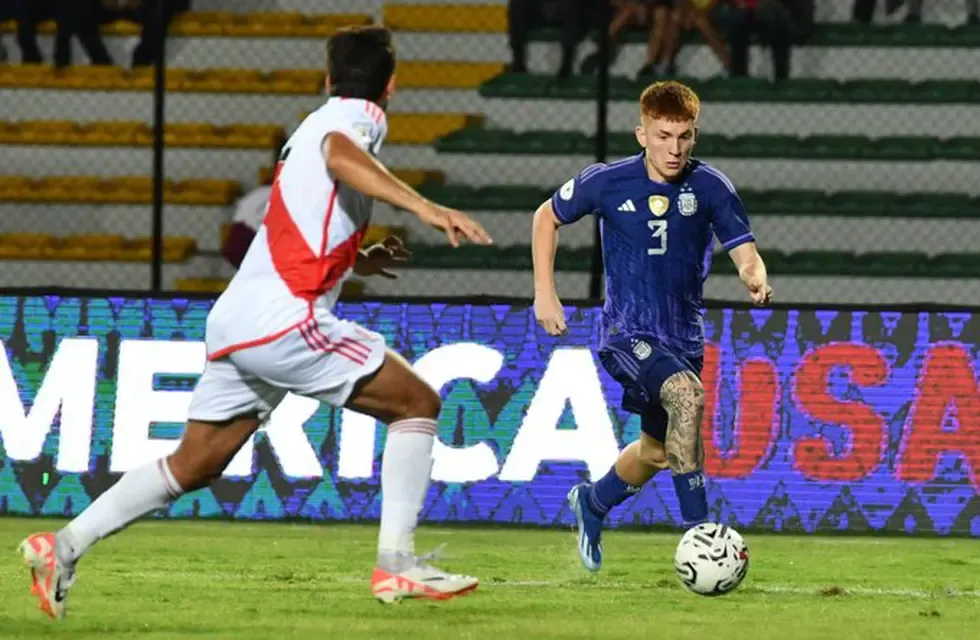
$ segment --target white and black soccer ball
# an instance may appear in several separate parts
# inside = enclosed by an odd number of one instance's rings
[[[683,585],[691,592],[706,596],[719,596],[730,592],[739,586],[747,575],[749,564],[748,548],[740,534],[729,526],[715,523],[704,523],[691,528],[683,536],[676,549],[674,562],[677,575]]]

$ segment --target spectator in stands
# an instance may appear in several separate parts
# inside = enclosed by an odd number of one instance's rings
[[[142,25],[142,32],[140,41],[133,53],[131,62],[133,67],[148,66],[153,65],[159,54],[159,46],[162,38],[160,28],[165,35],[176,14],[177,15],[190,9],[190,0],[163,0],[163,26],[156,23],[155,3],[151,0],[103,0],[103,3],[114,19],[122,19],[132,21]]]
[[[253,189],[239,200],[229,231],[222,248],[222,254],[232,266],[238,269],[265,216],[271,192],[271,184],[263,184]]]
[[[872,23],[878,0],[856,0],[852,8],[854,20],[866,24]],[[908,0],[908,11],[905,18],[905,24],[920,24],[922,20],[922,14],[923,0]],[[980,0],[966,0],[967,25],[980,26]],[[904,0],[887,0],[886,5],[886,14],[891,15],[904,4]]]
[[[509,43],[512,53],[512,62],[508,70],[515,73],[527,73],[527,47],[532,30],[548,27],[560,27],[561,56],[558,75],[562,78],[571,76],[576,51],[578,46],[585,37],[591,25],[607,23],[609,7],[605,0],[508,0],[508,31]]]
[[[808,38],[814,27],[814,0],[730,0],[727,14],[728,28],[728,38],[731,48],[731,59],[730,72],[733,77],[744,77],[749,75],[749,53],[752,36],[756,35],[761,43],[771,48],[774,71],[774,78],[776,82],[790,78],[791,47],[795,44],[801,44]]]
[[[98,0],[13,0],[14,17],[18,24],[18,41],[22,54],[22,62],[34,64],[43,63],[43,57],[37,45],[37,23],[53,15],[57,25],[55,40],[54,62],[57,67],[71,66],[72,58],[71,42],[73,37],[78,39],[93,65],[112,65],[112,60],[99,34],[99,18],[100,6]]]
[[[662,57],[659,62],[656,58],[650,58],[649,46],[647,63],[640,71],[640,75],[662,75],[666,73],[673,76],[676,72],[676,59],[685,32],[694,29],[698,31],[707,43],[725,71],[730,69],[730,58],[728,49],[722,36],[712,21],[712,12],[717,0],[675,0],[676,8],[672,13]]]
[[[608,28],[608,36],[610,43],[610,64],[614,63],[620,52],[621,36],[623,30],[632,27],[649,29],[650,33],[647,45],[647,61],[640,71],[640,75],[646,75],[653,70],[663,53],[677,47],[670,39],[677,36],[679,32],[671,28],[679,12],[675,6],[675,0],[612,0],[614,12]],[[598,67],[599,55],[597,51],[590,54],[583,60],[580,71],[587,74],[594,73]]]
[[[9,5],[10,5],[9,0],[0,0],[0,23],[2,23],[13,19],[13,15]],[[7,62],[7,52],[4,46],[2,37],[0,37],[0,64],[3,64]]]
[[[726,71],[729,66],[729,55],[723,39],[711,20],[711,11],[716,0],[618,0],[615,4],[617,11],[610,25],[609,36],[613,43],[611,62],[618,56],[619,48],[617,41],[622,30],[630,25],[650,29],[645,62],[638,72],[638,76],[676,76],[676,60],[684,32],[693,28],[700,32]],[[594,73],[598,63],[598,55],[595,51],[584,59],[581,69],[582,73]]]

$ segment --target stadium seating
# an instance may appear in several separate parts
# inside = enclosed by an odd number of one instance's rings
[[[378,207],[371,241],[393,231],[410,241],[416,273],[395,284],[371,281],[358,285],[365,293],[529,295],[529,215],[567,177],[592,160],[595,152],[595,78],[552,79],[557,60],[556,31],[536,32],[530,51],[531,75],[506,75],[506,2],[427,4],[345,1],[341,15],[316,15],[323,3],[294,1],[283,12],[241,13],[222,0],[210,4],[228,11],[188,13],[173,24],[170,53],[165,201],[168,233],[197,239],[180,269],[168,271],[170,283],[194,291],[218,291],[230,273],[215,252],[237,196],[269,178],[276,148],[304,114],[317,107],[323,96],[323,39],[340,26],[382,20],[395,31],[399,53],[398,86],[382,157],[405,180],[439,202],[476,212],[499,240],[495,249],[448,250],[438,235],[387,207]],[[823,22],[807,46],[795,52],[793,77],[777,89],[764,80],[766,57],[753,48],[755,78],[718,78],[717,62],[697,39],[683,49],[681,70],[705,100],[703,130],[697,153],[731,175],[754,218],[773,273],[803,301],[842,300],[837,275],[848,275],[853,300],[905,301],[905,296],[953,297],[926,287],[938,278],[954,279],[960,296],[980,288],[969,228],[980,215],[980,121],[968,115],[980,100],[974,60],[980,31],[934,24],[873,26]],[[15,152],[22,161],[0,168],[0,234],[40,231],[40,220],[63,215],[66,229],[124,237],[123,244],[84,245],[50,238],[38,255],[137,256],[129,238],[145,236],[150,164],[152,71],[80,66],[61,73],[45,66],[0,65],[0,101],[6,106],[0,126],[0,153]],[[607,154],[612,158],[634,153],[635,100],[645,83],[631,77],[642,61],[644,34],[631,34],[612,70]],[[586,223],[564,231],[557,261],[563,296],[582,297],[592,257],[592,228]],[[727,258],[717,257],[708,296],[741,298]],[[120,22],[106,29],[110,48],[139,31]],[[921,128],[923,113],[945,124],[939,129]],[[923,178],[935,170],[943,172],[941,182]],[[833,19],[845,20],[847,11],[832,10]],[[85,279],[85,267],[77,262],[74,273]],[[883,283],[899,280],[907,284],[890,289]]]

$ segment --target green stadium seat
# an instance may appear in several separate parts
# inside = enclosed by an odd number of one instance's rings
[[[826,205],[827,196],[824,192],[816,190],[774,190],[770,191],[740,191],[741,197],[751,215],[768,213],[777,214],[824,214],[830,211]]]
[[[853,263],[857,274],[875,277],[912,277],[921,275],[926,268],[928,257],[925,253],[917,252],[869,252],[856,257]]]
[[[853,275],[853,268],[854,256],[851,252],[839,251],[801,251],[787,256],[782,272],[791,275]]]
[[[799,103],[814,102],[827,102],[831,103],[840,102],[845,99],[839,81],[832,79],[810,78],[798,78],[785,83],[781,83],[778,88],[766,81],[766,85],[770,87],[769,95],[759,91],[760,102],[768,102],[773,101]],[[734,99],[739,99],[736,95]]]
[[[830,195],[826,200],[828,214],[852,217],[873,216],[882,216],[894,214],[895,198],[892,194],[883,192],[867,192],[851,191],[849,192],[840,192]]]
[[[420,192],[426,197],[451,207],[474,211],[519,211],[532,212],[554,193],[554,189],[518,186],[492,186],[480,188],[459,185],[433,186],[422,186]]]
[[[868,141],[864,138],[857,136],[831,135],[817,135],[804,138],[798,144],[798,156],[822,160],[855,159],[860,158],[866,153],[869,146]]]
[[[693,78],[680,78],[699,93],[700,97],[707,102],[802,103],[920,104],[980,103],[980,82],[971,80],[934,80],[918,83],[897,79],[860,79],[841,82],[832,79],[796,78],[785,81],[776,86],[762,79],[750,78],[715,78],[708,80]],[[528,74],[503,74],[482,85],[480,89],[481,97],[492,98],[574,100],[594,100],[596,95],[596,79],[589,75],[574,76],[557,82],[551,76]],[[617,102],[635,102],[649,81],[618,76],[610,79],[610,100]]]
[[[841,83],[841,89],[840,100],[849,102],[862,103],[907,103],[910,98],[910,93],[914,91],[914,85],[907,81],[899,79],[857,79]]]
[[[950,28],[940,24],[910,25],[865,25],[857,23],[830,23],[819,25],[805,44],[809,47],[950,47],[980,48],[980,31],[973,27],[960,27]],[[551,28],[532,31],[532,40],[542,42],[560,42],[560,30]],[[637,44],[646,43],[649,32],[639,29],[629,29],[624,32],[623,37],[624,42]],[[691,34],[690,42],[703,44],[703,40],[699,35]]]
[[[829,194],[815,190],[777,190],[763,191],[743,190],[740,195],[750,215],[811,215],[861,217],[942,218],[980,218],[980,199],[963,194],[947,193],[919,193],[900,195],[883,192],[852,191]],[[421,186],[421,192],[427,197],[453,207],[475,211],[531,211],[551,196],[556,188],[543,188],[505,185],[478,188],[461,185],[442,185],[435,183]]]
[[[980,254],[974,253],[967,254],[948,254],[935,256],[927,262],[923,274],[931,277],[952,278],[976,278],[980,270]]]
[[[980,160],[980,138],[974,137],[959,137],[946,140],[936,140],[934,143],[936,156],[946,159],[961,161],[975,161]]]
[[[878,159],[893,161],[908,161],[915,160],[922,161],[931,160],[937,158],[935,140],[924,136],[895,136],[882,138],[869,142],[869,157],[874,157]]]
[[[788,254],[773,249],[761,248],[769,273],[787,276],[830,277],[913,277],[976,278],[980,270],[980,253],[940,255],[932,258],[921,252],[872,252],[859,254],[843,251],[804,251]],[[530,246],[490,247],[468,247],[466,251],[458,251],[446,245],[417,245],[412,247],[414,259],[405,268],[476,270],[530,271],[533,267]],[[573,248],[558,247],[555,262],[555,270],[566,272],[589,272],[592,266],[593,255],[591,247]],[[738,272],[725,251],[714,254],[710,273],[715,276],[734,276]]]
[[[883,25],[871,27],[857,23],[839,23],[833,24],[821,25],[807,42],[807,46],[846,47],[922,47],[942,46],[943,39],[949,37],[951,29],[941,25]]]
[[[969,80],[927,80],[916,84],[913,89],[915,102],[942,103],[958,104],[963,103],[974,103],[980,100],[980,82]]]
[[[412,247],[413,259],[405,268],[484,270],[529,271],[533,269],[531,249],[529,245],[504,247],[468,247],[466,251],[458,251],[447,245],[416,245]],[[559,271],[590,271],[592,262],[592,247],[581,248],[560,248],[556,255],[555,268]]]
[[[718,157],[769,158],[787,158],[800,157],[799,139],[789,136],[761,134],[738,136],[725,145],[725,154]],[[713,154],[704,152],[707,157]]]
[[[980,217],[980,201],[963,194],[941,193],[921,193],[919,194],[908,194],[898,197],[890,214],[906,217],[920,218],[973,218]]]

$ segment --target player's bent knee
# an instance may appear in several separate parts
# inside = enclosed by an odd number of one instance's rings
[[[188,492],[205,487],[220,476],[244,443],[258,427],[258,419],[250,416],[219,423],[189,421],[178,449],[167,459],[175,479],[184,491]]]
[[[417,379],[416,383],[406,390],[407,392],[404,405],[397,419],[422,418],[437,419],[441,410],[441,399],[438,393],[429,385],[421,379]]]
[[[669,464],[664,443],[661,442],[642,433],[640,441],[639,452],[640,461],[646,466],[653,468],[659,471],[667,469]]]

